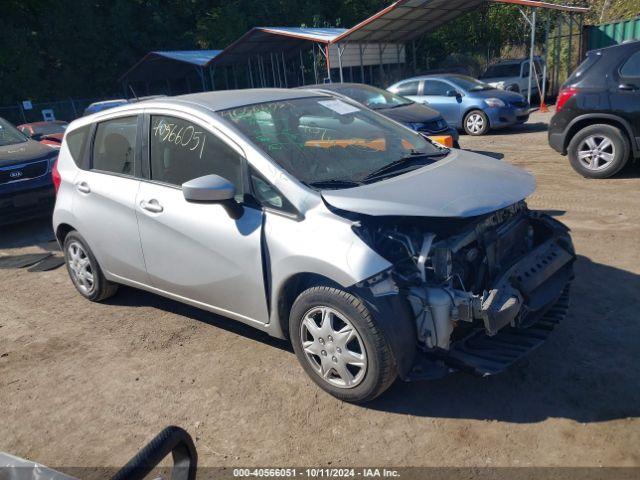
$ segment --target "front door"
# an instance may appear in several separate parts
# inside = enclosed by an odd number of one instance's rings
[[[233,219],[221,203],[194,203],[185,201],[181,188],[182,183],[204,175],[216,174],[227,179],[236,186],[238,201],[242,202],[243,180],[243,159],[240,153],[224,140],[193,121],[181,118],[151,114],[149,137],[149,181],[142,181],[137,198],[137,210],[142,246],[151,285],[163,291],[213,308],[222,314],[244,320],[266,323],[268,316],[262,269],[261,246],[262,210],[245,206],[243,215],[238,219]]]
[[[461,96],[450,95],[451,92],[456,91],[455,87],[443,81],[428,79],[424,81],[423,92],[423,97],[429,106],[440,112],[444,119],[450,126],[455,127],[461,125],[460,112]]]

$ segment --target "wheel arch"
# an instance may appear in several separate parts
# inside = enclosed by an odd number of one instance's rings
[[[299,272],[288,277],[281,285],[277,293],[277,299],[275,311],[276,315],[277,326],[283,338],[289,338],[289,315],[294,302],[301,293],[308,288],[315,286],[328,286],[345,290],[345,287],[337,282],[325,276],[316,273],[306,272]]]
[[[73,226],[67,223],[60,223],[56,228],[55,232],[55,236],[57,241],[61,248],[63,248],[65,239],[68,234],[72,231],[77,230]]]
[[[640,153],[632,128],[626,120],[618,116],[607,114],[586,114],[575,118],[571,121],[566,130],[564,137],[562,151],[565,156],[568,152],[568,146],[575,135],[582,129],[595,124],[606,124],[620,129],[626,137],[630,145],[633,156],[637,157]]]

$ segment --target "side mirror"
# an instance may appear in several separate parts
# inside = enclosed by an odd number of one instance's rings
[[[32,139],[36,141],[40,141],[43,137],[43,135],[39,133],[34,133],[30,135],[27,135]]]
[[[458,91],[454,90],[448,90],[446,93],[448,97],[456,97],[460,96],[460,93]]]
[[[244,211],[243,206],[236,202],[234,198],[236,193],[234,185],[224,178],[214,174],[211,174],[191,180],[182,184],[182,188],[184,199],[190,202],[205,203],[220,203],[232,219],[236,220],[240,218]]]
[[[235,189],[234,185],[224,178],[213,174],[196,178],[182,184],[183,195],[186,200],[192,202],[221,202],[233,200],[235,195]]]

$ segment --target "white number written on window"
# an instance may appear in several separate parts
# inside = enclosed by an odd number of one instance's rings
[[[182,126],[172,123],[166,122],[164,118],[155,121],[152,130],[152,135],[159,143],[169,143],[174,144],[184,149],[196,152],[201,159],[202,157],[206,141],[206,136],[204,132],[196,129],[193,125]]]

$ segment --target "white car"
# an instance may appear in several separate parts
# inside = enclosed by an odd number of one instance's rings
[[[506,60],[489,66],[479,78],[485,83],[497,88],[524,94],[529,89],[529,58],[524,59]],[[534,69],[537,76],[538,80],[532,79],[531,88],[532,94],[538,94],[538,83],[542,86],[544,60],[539,57],[534,57]]]
[[[565,313],[574,255],[567,229],[551,217],[527,209],[524,199],[536,189],[533,177],[514,165],[470,152],[443,148],[415,132],[348,99],[306,90],[257,89],[201,93],[130,104],[78,119],[67,129],[53,177],[58,192],[53,219],[57,239],[63,248],[70,277],[78,292],[89,301],[101,301],[116,293],[119,284],[136,287],[240,321],[291,342],[302,367],[320,387],[342,400],[369,401],[387,389],[397,376],[405,380],[432,379],[460,369],[483,375],[498,373],[542,342]]]

